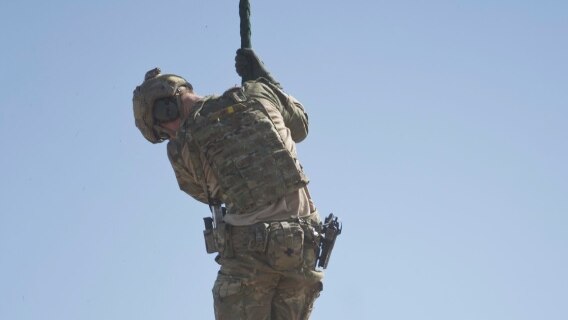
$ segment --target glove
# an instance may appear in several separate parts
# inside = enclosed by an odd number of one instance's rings
[[[275,85],[280,88],[281,88],[280,84],[273,78],[265,67],[263,63],[255,53],[253,49],[247,48],[242,48],[237,50],[235,60],[235,68],[238,75],[242,77],[243,81],[255,80],[262,77],[268,80]]]

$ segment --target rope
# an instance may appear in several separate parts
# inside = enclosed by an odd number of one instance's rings
[[[250,4],[248,0],[240,0],[239,5],[240,27],[241,44],[241,48],[252,48],[251,41],[251,35],[250,12]]]

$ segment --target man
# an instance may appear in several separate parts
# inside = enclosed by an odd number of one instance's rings
[[[319,241],[320,219],[306,187],[308,181],[297,158],[295,143],[302,141],[308,134],[308,119],[303,107],[297,100],[283,91],[251,49],[238,49],[235,61],[237,73],[245,79],[253,79],[218,96],[200,96],[195,93],[191,84],[177,75],[160,74],[159,68],[149,71],[143,83],[135,89],[133,99],[135,123],[145,138],[153,143],[169,140],[167,147],[168,155],[181,189],[197,200],[209,205],[214,213],[222,212],[213,223],[207,220],[205,233],[208,252],[218,252],[216,260],[221,266],[213,288],[214,305],[216,319],[308,319],[315,301],[322,289],[323,272],[316,269]]]

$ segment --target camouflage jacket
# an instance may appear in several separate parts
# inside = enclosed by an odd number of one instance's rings
[[[246,95],[260,102],[266,110],[284,143],[287,149],[295,156],[296,152],[295,143],[303,140],[308,135],[308,118],[302,105],[294,98],[264,79],[247,82],[242,86]],[[180,189],[199,201],[207,204],[208,200],[204,187],[205,183],[212,198],[220,198],[222,192],[215,176],[205,160],[201,157],[202,171],[205,175],[205,181],[199,181],[195,165],[187,147],[183,145],[183,138],[178,131],[178,137],[169,141],[167,149],[169,158],[175,173]],[[234,224],[239,225],[248,224],[269,219],[283,219],[298,215],[303,216],[308,215],[315,210],[306,188],[304,188],[287,196],[268,208],[264,208],[253,212],[239,212],[239,218],[235,218]],[[220,99],[215,96],[206,99]]]

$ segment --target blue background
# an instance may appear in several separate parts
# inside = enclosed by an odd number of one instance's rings
[[[514,1],[379,1],[252,1],[252,45],[286,90],[303,102],[310,116],[310,137],[299,145],[299,155],[311,180],[311,192],[322,215],[333,212],[342,218],[344,230],[337,244],[312,319],[489,320],[568,319],[568,126],[568,1]],[[0,293],[0,319],[15,320],[213,319],[211,289],[218,267],[204,251],[202,217],[208,216],[208,208],[179,191],[163,145],[148,144],[134,126],[131,101],[133,88],[142,82],[146,70],[155,67],[187,77],[200,95],[219,93],[241,81],[234,71],[234,54],[239,45],[238,1],[21,1],[0,2]]]

